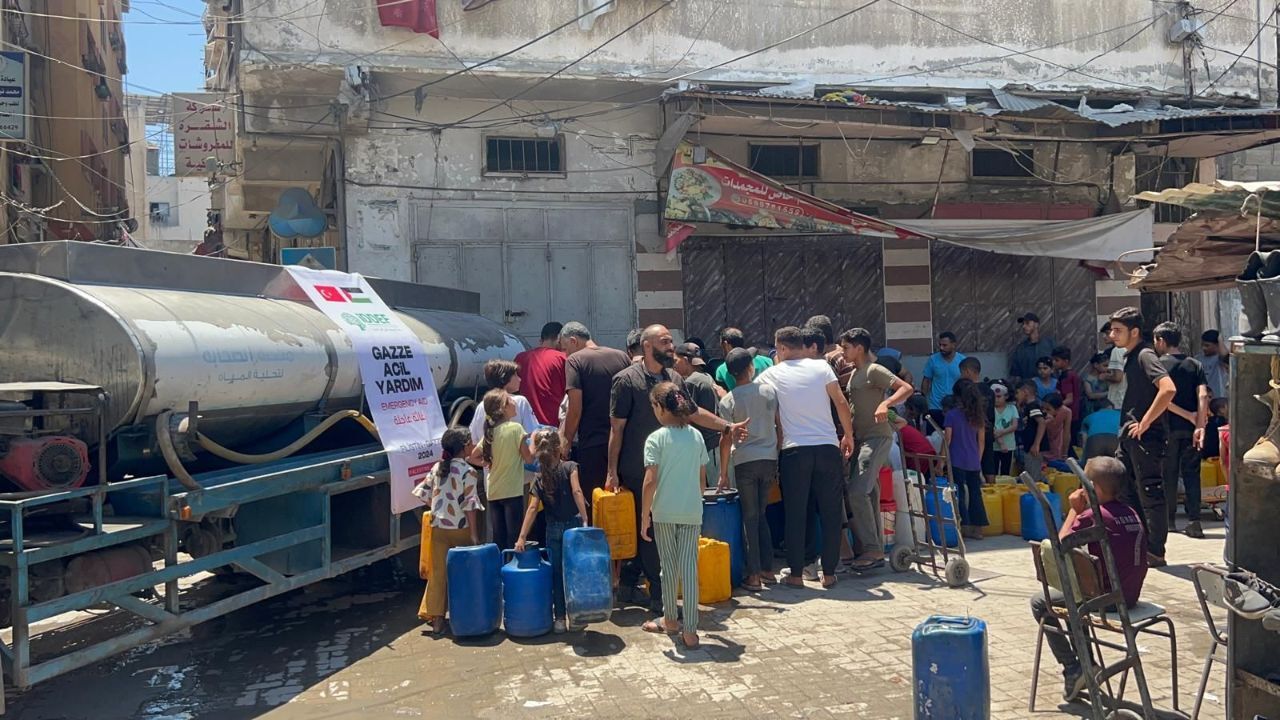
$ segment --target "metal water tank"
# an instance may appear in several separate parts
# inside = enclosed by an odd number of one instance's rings
[[[228,447],[259,438],[310,412],[358,408],[363,394],[357,360],[348,335],[304,299],[280,266],[75,243],[58,242],[0,246],[0,346],[6,349],[0,365],[0,383],[55,380],[103,386],[109,396],[105,419],[108,432],[147,421],[165,410],[184,411],[192,400],[211,415],[201,421],[202,431]],[[468,393],[483,384],[482,367],[491,358],[511,359],[526,346],[500,325],[478,315],[478,295],[459,291],[376,280],[374,287],[422,342],[441,395]],[[96,438],[96,429],[80,426],[75,434],[87,440]]]

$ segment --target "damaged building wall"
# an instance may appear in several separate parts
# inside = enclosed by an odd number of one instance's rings
[[[1104,207],[1113,188],[1116,196],[1124,201],[1133,194],[1133,176],[1122,172],[1111,177],[1112,154],[1122,148],[1108,144],[1071,142],[1018,143],[1015,147],[1033,152],[1027,169],[1037,177],[1010,178],[974,177],[971,153],[954,141],[946,140],[935,145],[921,145],[912,141],[851,137],[845,140],[800,140],[799,144],[818,145],[817,178],[779,178],[792,186],[836,203],[891,218],[910,219],[928,217],[936,197],[939,204],[1006,203],[1086,206],[1097,212]],[[796,145],[798,141],[779,138],[730,138],[702,136],[701,140],[709,149],[750,168],[752,145]],[[992,145],[979,143],[974,149],[999,149]]]
[[[458,2],[436,2],[441,41],[379,24],[375,2],[268,0],[246,8],[244,63],[364,64],[388,68],[452,71],[460,61],[471,63],[502,54],[564,24],[552,37],[488,67],[486,73],[544,75],[580,58],[572,75],[654,79],[690,73],[760,49],[798,33],[802,38],[695,76],[697,80],[835,85],[857,82],[883,85],[976,88],[990,84],[1025,83],[1047,88],[1088,86],[1183,91],[1183,48],[1169,39],[1170,29],[1181,16],[1178,4],[1143,0],[964,0],[912,8],[884,2],[856,11],[865,0],[738,2],[686,0],[665,6],[655,0],[623,0],[584,31],[574,21],[576,5],[558,0],[498,0],[466,13]],[[1263,76],[1258,78],[1251,63],[1236,63],[1225,53],[1191,64],[1198,88],[1225,72],[1214,88],[1224,94],[1256,95],[1259,88],[1275,88],[1275,48],[1263,42]],[[1208,46],[1244,53],[1261,34],[1251,8],[1212,17],[1202,31]],[[1192,3],[1187,11],[1208,3]]]
[[[648,106],[617,117],[606,126],[571,124],[538,134],[521,127],[508,129],[449,128],[438,131],[376,129],[346,138],[347,228],[351,270],[371,275],[481,291],[483,315],[502,322],[535,343],[541,327],[547,321],[581,320],[606,342],[621,343],[636,318],[635,252],[661,248],[656,213],[656,181],[652,168],[658,109]],[[563,172],[545,176],[486,172],[486,141],[505,133],[518,138],[560,142],[563,148]],[[493,104],[486,101],[433,97],[418,115],[425,123],[448,124]],[[407,117],[415,114],[411,100],[387,110]],[[499,125],[511,110],[491,116]],[[554,113],[555,103],[538,103],[541,108]]]

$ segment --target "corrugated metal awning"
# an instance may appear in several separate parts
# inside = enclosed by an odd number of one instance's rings
[[[1252,195],[1256,195],[1262,203],[1262,213],[1264,217],[1280,218],[1280,182],[1237,182],[1220,180],[1211,184],[1193,183],[1181,188],[1145,192],[1134,196],[1139,200],[1179,206],[1200,212],[1209,211],[1240,214],[1246,200]],[[1246,210],[1251,216],[1257,212],[1257,208],[1251,200]]]
[[[1258,229],[1256,215],[1242,216],[1237,207],[1232,213],[1203,212],[1184,222],[1159,251],[1155,263],[1142,266],[1131,279],[1130,286],[1145,291],[1161,292],[1222,289],[1232,287],[1235,278],[1244,268],[1248,255],[1255,250],[1255,234]],[[1280,219],[1263,217],[1258,243],[1263,250],[1280,249]]]

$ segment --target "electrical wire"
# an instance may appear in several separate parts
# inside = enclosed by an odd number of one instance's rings
[[[980,43],[1010,52],[1014,56],[1023,56],[1041,63],[1079,74],[1092,79],[1107,83],[1136,89],[1147,90],[1148,86],[1142,86],[1077,71],[1084,66],[1072,67],[1062,64],[1031,54],[1032,51],[1021,51],[981,37],[944,22],[924,12],[908,6],[897,0],[887,0],[894,5],[957,34]],[[1102,56],[1098,56],[1088,61],[1091,62]],[[1234,3],[1239,0],[1229,0]]]
[[[1104,51],[1093,56],[1085,62],[1047,80],[1036,83],[1033,83],[1033,87],[1039,87],[1056,81],[1067,75],[1074,73],[1084,75],[1080,70],[1107,55],[1116,52],[1154,26],[1162,17],[1157,16],[1118,44]]]
[[[605,47],[633,30],[651,18],[672,5],[676,0],[666,0],[663,3],[602,43],[596,46],[580,57],[561,67],[554,72],[496,105],[473,114],[457,122],[457,124],[463,124],[479,117],[497,108],[508,104],[532,91],[562,74]],[[871,0],[875,3],[880,0]]]
[[[605,0],[605,2],[588,10],[516,47],[467,67],[447,74],[439,78],[422,83],[414,87],[389,95],[380,97],[379,100],[387,100],[419,92],[423,89],[436,85],[506,58],[543,40],[576,23],[581,19],[595,14],[601,9],[614,5],[619,0]],[[316,105],[295,105],[291,109],[300,109],[308,107],[324,107],[328,104],[318,104]],[[253,107],[271,109],[267,106],[259,106],[243,105],[243,107]]]
[[[102,18],[71,16],[25,10],[6,8],[1,13],[30,17],[36,17],[54,20],[64,20],[102,24],[131,25],[157,25],[189,27],[206,25],[206,19],[180,20],[172,20],[157,18],[142,10],[137,11],[153,19],[149,20],[135,20],[123,18]],[[257,17],[246,13],[239,16],[226,16],[212,15],[207,17],[228,24],[257,24],[279,20],[300,20],[324,17],[324,12],[308,15],[293,15],[324,0],[312,0],[302,7],[279,16]],[[378,6],[380,8],[391,7],[416,2],[420,0],[392,0]],[[195,18],[200,16],[179,9],[172,6],[164,5],[169,9]],[[263,1],[255,10],[269,4]]]
[[[1226,69],[1207,85],[1195,93],[1195,97],[1203,94],[1213,87],[1235,68],[1238,63],[1244,56],[1243,53],[1235,58],[1227,67]],[[1244,48],[1244,52],[1247,52],[1250,47],[1260,39],[1262,33],[1266,27],[1265,23],[1275,17],[1280,10],[1280,4],[1277,4],[1267,16],[1266,20],[1261,24],[1251,40]]]

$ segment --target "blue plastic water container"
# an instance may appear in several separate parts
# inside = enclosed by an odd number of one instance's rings
[[[1061,499],[1057,493],[1049,492],[1044,493],[1052,510],[1054,526],[1051,530],[1046,527],[1044,514],[1040,504],[1032,492],[1027,492],[1022,495],[1019,501],[1021,524],[1021,533],[1023,540],[1040,541],[1048,538],[1051,532],[1055,533],[1059,530],[1062,516]]]
[[[567,621],[569,625],[576,626],[607,621],[613,609],[612,566],[608,542],[603,530],[596,527],[580,527],[567,530],[563,535],[562,559]]]
[[[504,627],[507,635],[514,637],[536,637],[550,632],[553,627],[552,596],[552,568],[546,548],[531,547],[520,553],[514,550],[503,550],[503,556],[512,558],[501,568]]]
[[[722,490],[710,490],[703,493],[703,514],[701,535],[728,543],[730,550],[730,581],[733,586],[741,585],[745,577],[745,550],[741,507],[737,489]]]
[[[941,517],[950,520],[954,520],[954,512],[952,503],[947,501],[944,495],[944,489],[950,487],[945,478],[935,478],[937,489],[931,488],[923,491],[926,512],[932,516],[937,515],[937,505],[941,502],[942,510]],[[949,522],[944,524],[944,528],[939,528],[939,522],[935,519],[929,519],[928,524],[928,530],[935,545],[942,545],[944,536],[946,547],[958,547],[959,541],[959,536],[956,524]]]
[[[482,545],[452,548],[448,551],[446,565],[448,582],[449,620],[452,634],[456,637],[483,636],[498,630],[501,620],[502,597],[500,568],[501,564],[501,554],[496,544],[490,543]]]
[[[932,616],[915,628],[912,637],[914,720],[986,720],[990,715],[990,688],[986,625],[983,620],[967,617]]]

